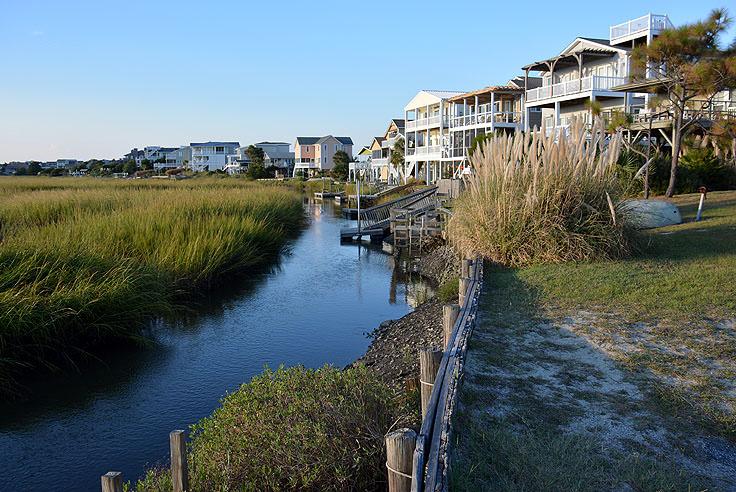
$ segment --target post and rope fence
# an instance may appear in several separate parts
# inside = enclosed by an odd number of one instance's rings
[[[458,292],[458,304],[443,305],[443,350],[424,348],[419,351],[422,424],[418,435],[413,429],[399,429],[386,436],[388,487],[389,492],[403,492],[446,491],[448,487],[448,474],[449,462],[447,449],[450,439],[452,415],[456,406],[468,340],[475,323],[479,295],[482,287],[483,267],[481,260],[462,259]]]

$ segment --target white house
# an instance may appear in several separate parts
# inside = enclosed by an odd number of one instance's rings
[[[577,37],[559,53],[546,59],[527,64],[523,68],[527,77],[530,72],[538,72],[542,78],[542,86],[534,88],[528,85],[525,95],[525,111],[541,110],[546,128],[565,128],[575,118],[582,118],[589,122],[591,115],[591,106],[595,103],[605,113],[615,111],[635,112],[645,107],[646,94],[616,92],[610,89],[628,82],[632,67],[631,52],[634,47],[649,43],[663,30],[674,26],[666,15],[648,14],[642,17],[609,27],[609,38]]]
[[[264,152],[264,167],[268,168],[272,166],[278,168],[277,174],[284,176],[289,176],[294,165],[294,152],[290,152],[290,144],[286,142],[270,142],[266,141],[253,144],[254,147],[261,148]],[[235,154],[227,155],[225,170],[231,174],[237,174],[246,171],[250,163],[250,159],[247,153],[247,146],[237,148]]]
[[[403,174],[404,181],[412,176],[430,183],[442,176],[444,169],[442,162],[443,156],[443,147],[449,148],[450,141],[448,131],[450,116],[450,104],[447,100],[464,93],[460,91],[447,91],[421,90],[414,96],[404,108],[405,118],[405,166]]]
[[[239,142],[192,142],[189,146],[191,149],[191,160],[189,164],[189,168],[197,172],[221,170],[225,168],[227,161],[227,156],[235,154],[237,150],[240,146]]]

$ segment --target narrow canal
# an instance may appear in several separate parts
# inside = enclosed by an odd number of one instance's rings
[[[146,466],[167,462],[169,431],[184,427],[211,413],[225,393],[233,390],[267,365],[344,366],[360,356],[367,348],[370,340],[364,335],[386,319],[395,319],[409,312],[416,296],[424,295],[425,287],[417,279],[404,276],[393,267],[393,258],[373,248],[339,244],[339,228],[353,224],[341,218],[330,203],[305,205],[311,219],[309,227],[293,243],[274,268],[241,285],[233,285],[216,294],[196,313],[175,321],[157,323],[150,331],[155,342],[148,347],[129,347],[100,355],[101,360],[80,369],[79,373],[48,378],[29,384],[33,397],[21,403],[0,403],[0,490],[27,491],[47,490],[62,491],[99,491],[101,474],[111,470],[122,471],[126,480],[140,477]]]

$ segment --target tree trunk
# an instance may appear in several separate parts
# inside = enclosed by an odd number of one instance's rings
[[[682,114],[677,114],[673,122],[673,137],[672,142],[673,146],[672,150],[671,169],[668,187],[666,191],[665,196],[669,198],[673,196],[675,192],[675,190],[677,175],[682,136],[681,128],[682,124]]]

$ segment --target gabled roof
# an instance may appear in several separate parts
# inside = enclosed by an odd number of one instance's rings
[[[335,137],[338,141],[344,145],[353,145],[353,141],[352,141],[351,137]]]
[[[602,58],[609,57],[616,53],[624,53],[630,51],[624,48],[611,46],[608,40],[598,38],[576,37],[560,54],[544,60],[537,61],[522,67],[523,70],[540,71],[544,72],[549,70],[549,65],[554,63],[556,68],[560,68],[573,66],[577,66],[578,62],[576,56],[582,54],[589,58]]]
[[[280,142],[262,141],[264,142],[259,142],[254,145],[290,145],[289,143],[285,142]]]
[[[464,91],[448,91],[426,90],[420,90],[407,104],[404,109],[406,112],[426,105],[438,103],[441,101],[460,94]]]
[[[358,154],[359,155],[369,155],[372,153],[369,147],[364,145]]]
[[[331,135],[327,135],[322,137],[297,137],[297,144],[302,145],[310,145],[321,144],[326,141],[330,139],[335,139],[344,145],[353,145],[353,140],[349,137],[335,137]]]

